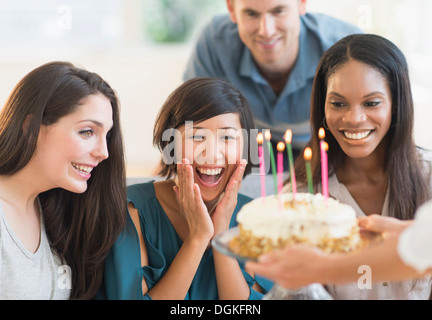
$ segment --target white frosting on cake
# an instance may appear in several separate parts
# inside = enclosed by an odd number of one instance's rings
[[[296,193],[296,202],[292,202],[293,196],[291,193],[285,193],[281,195],[281,207],[278,198],[273,195],[265,198],[257,198],[243,206],[237,216],[237,220],[242,229],[247,231],[251,231],[254,236],[269,238],[276,242],[279,239],[286,239],[294,237],[302,239],[311,244],[319,244],[322,239],[330,239],[348,237],[352,234],[353,228],[357,228],[357,221],[355,211],[349,205],[343,204],[332,198],[325,199],[321,194]]]

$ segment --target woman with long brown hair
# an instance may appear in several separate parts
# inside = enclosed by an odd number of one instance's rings
[[[381,169],[383,184],[380,189],[380,201],[376,201],[378,208],[365,213],[381,213],[384,197],[387,190],[389,194],[389,211],[393,217],[401,219],[412,219],[417,208],[430,198],[431,187],[430,166],[430,152],[417,147],[413,137],[414,115],[414,106],[407,62],[402,52],[391,42],[379,36],[358,34],[346,37],[326,52],[317,68],[312,94],[311,113],[312,138],[309,144],[315,152],[313,152],[312,167],[314,183],[318,192],[321,179],[321,167],[318,131],[322,127],[326,129],[326,141],[329,145],[329,176],[340,177],[342,173],[347,172],[347,162],[352,158],[360,158],[361,154],[356,154],[357,150],[365,149],[365,155],[380,155],[380,163],[374,167]],[[356,62],[377,71],[377,76],[382,78],[388,94],[389,111],[388,126],[372,149],[368,151],[366,142],[377,136],[379,132],[371,124],[367,124],[368,116],[361,112],[357,119],[352,105],[337,94],[333,88],[329,88],[329,80],[349,62]],[[353,118],[346,118],[344,127],[329,127],[329,112],[336,111]],[[360,103],[362,110],[382,109],[383,102],[381,97],[369,97]],[[300,156],[296,165],[296,173],[302,181],[306,182],[304,159]],[[360,86],[350,86],[345,82],[346,90],[355,93],[360,90]],[[357,138],[358,133],[368,134],[361,139]],[[366,202],[373,203],[369,197]],[[353,184],[359,186],[359,180]],[[351,73],[351,78],[357,75]]]
[[[19,82],[8,99],[0,115],[0,297],[6,299],[42,299],[93,298],[102,283],[104,260],[123,226],[126,214],[126,194],[125,169],[118,100],[112,88],[98,75],[76,67],[66,62],[51,62],[34,69]]]
[[[407,63],[403,54],[392,42],[377,35],[350,35],[339,41],[324,54],[319,63],[314,80],[311,109],[312,138],[309,144],[313,151],[312,165],[313,177],[316,192],[321,191],[321,171],[320,152],[318,132],[321,127],[325,127],[325,139],[328,143],[329,195],[355,208],[358,218],[376,214],[406,220],[413,219],[416,210],[431,197],[432,171],[432,157],[430,151],[416,147],[413,137],[414,108]],[[374,285],[372,289],[359,289],[356,283],[343,286],[328,286],[331,294],[337,299],[429,299],[431,288],[430,277],[414,281],[392,282],[382,282]],[[298,157],[296,164],[296,179],[306,184],[307,179],[305,170],[304,158]]]

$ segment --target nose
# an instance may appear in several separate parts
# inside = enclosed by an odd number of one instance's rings
[[[352,125],[356,125],[363,122],[367,120],[367,117],[363,110],[361,106],[352,106],[354,107],[350,107],[344,115],[343,117],[343,121],[348,124]]]
[[[107,141],[105,137],[101,137],[97,142],[93,150],[92,155],[100,161],[98,162],[100,162],[108,158],[109,156]]]
[[[272,36],[274,34],[275,30],[275,23],[274,19],[271,15],[267,14],[265,14],[261,17],[260,21],[259,30],[259,35],[263,37],[268,38]]]
[[[201,158],[203,163],[210,164],[217,164],[222,159],[224,159],[224,155],[225,145],[222,143],[214,139],[207,139],[202,147],[203,147],[201,154]]]

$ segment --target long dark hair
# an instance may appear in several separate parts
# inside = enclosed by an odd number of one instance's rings
[[[247,100],[240,91],[224,80],[202,77],[204,78],[196,78],[186,81],[171,93],[163,105],[155,122],[153,143],[162,152],[171,141],[166,141],[163,136],[166,131],[176,129],[185,124],[186,121],[201,122],[211,118],[222,114],[233,113],[239,114],[240,119],[240,123],[246,134],[245,142],[249,141],[250,137],[251,129],[254,129],[254,121]],[[169,178],[176,174],[176,164],[166,164],[162,158],[161,165],[160,175]],[[247,156],[248,164],[245,170],[244,176],[251,171],[251,166],[250,155],[247,149],[247,143],[245,143],[245,150],[242,152]]]
[[[372,67],[382,74],[388,82],[392,97],[392,113],[391,126],[387,134],[388,143],[387,147],[386,166],[389,178],[390,198],[390,213],[395,217],[401,219],[412,219],[417,207],[429,198],[430,190],[427,178],[423,174],[420,156],[413,139],[414,108],[407,62],[401,50],[390,41],[380,36],[369,34],[358,34],[345,37],[332,46],[322,57],[318,65],[314,81],[311,99],[311,133],[312,137],[308,145],[312,147],[313,152],[312,167],[314,184],[315,186],[321,181],[320,174],[321,169],[318,132],[323,125],[328,80],[340,67],[351,59],[358,61]],[[326,140],[329,145],[329,174],[335,173],[342,164],[346,156],[334,137],[329,130],[326,130]],[[296,162],[296,172],[299,180],[306,182],[306,175],[303,157],[299,157]]]
[[[46,191],[39,195],[47,234],[51,245],[72,269],[72,289],[71,298],[93,298],[102,283],[105,258],[120,232],[126,217],[126,197],[125,166],[123,148],[123,140],[120,125],[119,103],[115,93],[109,85],[98,75],[76,67],[67,62],[51,62],[34,69],[19,82],[11,94],[0,115],[0,175],[13,175],[27,165],[34,153],[39,132],[40,126],[54,124],[61,118],[73,112],[78,106],[80,101],[89,95],[101,93],[110,100],[113,112],[113,124],[107,144],[109,157],[98,165],[93,171],[86,191],[80,195],[58,188]]]

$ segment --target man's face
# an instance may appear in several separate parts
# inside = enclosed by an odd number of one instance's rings
[[[300,16],[306,13],[306,0],[227,0],[227,5],[232,21],[238,25],[239,36],[243,42],[250,50],[256,62],[260,68],[270,71],[286,71],[287,65],[288,57],[297,56],[300,30]]]

